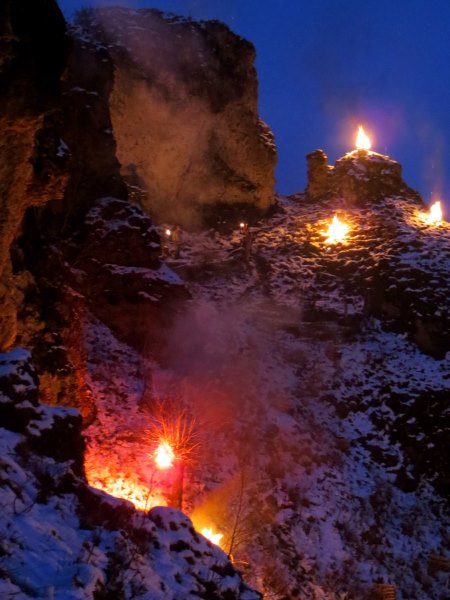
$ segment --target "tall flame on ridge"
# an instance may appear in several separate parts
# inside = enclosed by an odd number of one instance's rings
[[[361,124],[358,129],[358,132],[356,138],[356,148],[359,150],[370,150],[371,146],[371,142],[369,138],[366,134]]]

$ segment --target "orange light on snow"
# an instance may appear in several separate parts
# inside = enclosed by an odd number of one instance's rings
[[[325,240],[325,244],[331,245],[332,244],[341,243],[345,241],[350,228],[347,224],[342,221],[335,215],[332,220],[327,230],[323,231],[323,235],[327,236]]]
[[[164,470],[172,467],[175,456],[173,449],[167,441],[162,441],[159,445],[156,451],[154,456],[156,465],[160,470]]]
[[[116,469],[114,465],[97,464],[91,460],[86,466],[86,473],[89,485],[94,488],[99,489],[112,496],[129,501],[139,510],[148,510],[152,507],[158,505],[165,505],[166,502],[159,490],[151,490],[147,482],[141,481],[138,477],[134,477],[128,473],[123,473]]]
[[[204,527],[201,532],[203,536],[209,540],[214,544],[219,546],[220,544],[221,539],[223,538],[223,534],[219,533],[214,533],[211,527]]]
[[[438,225],[442,222],[443,218],[443,214],[440,201],[436,201],[431,205],[428,213],[422,213],[421,215],[422,219],[426,224],[431,225]]]
[[[371,146],[371,142],[369,138],[366,134],[361,124],[358,129],[358,132],[356,138],[356,149],[359,150],[370,150]]]

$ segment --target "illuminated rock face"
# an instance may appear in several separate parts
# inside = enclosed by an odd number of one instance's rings
[[[132,11],[117,8],[100,10],[90,13],[81,21],[84,36],[90,38],[94,54],[99,43],[106,45],[114,72],[110,97],[110,109],[112,126],[122,173],[132,184],[138,182],[142,189],[141,201],[145,209],[158,220],[179,222],[184,226],[194,226],[201,221],[203,208],[219,202],[227,204],[241,203],[254,205],[264,211],[274,202],[274,171],[276,156],[272,135],[268,127],[259,119],[257,109],[257,81],[254,66],[255,51],[250,43],[232,33],[225,25],[217,22],[196,23],[162,16],[156,11]]]
[[[348,154],[337,160],[333,169],[330,173],[332,181],[332,189],[334,194],[343,197],[348,205],[367,206],[379,202],[383,202],[385,198],[397,194],[405,194],[413,200],[414,195],[418,204],[422,204],[419,196],[402,180],[402,168],[400,164],[386,156],[374,152],[359,150]]]
[[[275,151],[271,132],[257,117],[257,89],[253,46],[218,23],[201,24],[164,18],[155,11],[138,12],[119,9],[86,12],[79,22],[86,30],[73,29],[70,36],[56,2],[20,0],[3,2],[0,11],[0,351],[18,343],[32,350],[41,381],[41,397],[49,404],[76,404],[87,419],[94,412],[87,399],[83,366],[83,325],[88,309],[111,326],[119,336],[134,345],[146,343],[140,331],[158,332],[172,302],[187,298],[179,283],[159,271],[160,239],[154,230],[151,243],[141,232],[125,224],[119,233],[121,248],[93,243],[97,230],[85,219],[99,198],[113,197],[126,204],[129,199],[143,207],[138,218],[149,230],[153,227],[145,211],[159,218],[194,226],[202,217],[205,207],[238,203],[264,210],[273,202]],[[104,211],[104,230],[115,216]],[[109,47],[100,45],[101,36],[112,38]]]
[[[44,151],[38,156],[39,152],[49,140],[48,131],[48,115],[55,107],[59,79],[68,50],[64,20],[54,0],[45,3],[45,10],[41,10],[41,3],[25,0],[15,2],[4,0],[0,8],[0,274],[0,349],[10,347],[17,334],[17,312],[31,284],[32,277],[23,269],[18,269],[10,260],[15,251],[12,247],[14,239],[18,236],[25,211],[29,206],[41,206],[52,198],[62,198],[66,180],[59,161]]]
[[[61,273],[61,250],[54,247],[51,253],[47,244],[61,238],[63,229],[70,230],[71,216],[76,212],[70,204],[73,199],[81,203],[80,179],[83,174],[75,171],[76,160],[69,166],[69,159],[73,154],[65,141],[69,121],[76,122],[77,106],[64,95],[62,77],[71,49],[64,19],[56,1],[10,0],[2,2],[0,9],[0,320],[0,351],[8,350],[15,343],[31,349],[40,381],[40,398],[51,404],[77,405],[86,417],[93,412],[86,395],[81,321],[86,310],[82,298],[71,290]]]

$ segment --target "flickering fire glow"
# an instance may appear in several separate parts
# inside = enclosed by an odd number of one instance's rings
[[[240,223],[240,227],[242,230],[245,226],[245,223],[243,222]]]
[[[323,235],[327,236],[325,240],[325,244],[329,245],[339,243],[343,243],[346,239],[350,228],[347,224],[342,221],[335,215],[332,220],[327,230],[323,231]]]
[[[173,450],[171,446],[168,442],[163,440],[160,443],[155,453],[154,457],[156,465],[158,469],[163,470],[171,468],[175,459],[175,455]]]
[[[369,138],[366,134],[361,124],[358,129],[358,131],[356,139],[356,149],[359,150],[370,150],[371,146],[371,142]]]
[[[149,481],[144,481],[137,476],[128,472],[124,472],[114,463],[108,464],[96,462],[95,457],[87,455],[86,473],[89,484],[94,488],[99,489],[115,497],[130,501],[139,510],[148,510],[154,506],[167,504],[159,489],[152,489],[154,485]]]
[[[218,545],[220,546],[220,542],[223,537],[223,534],[219,533],[214,533],[211,527],[206,527],[201,530],[202,535],[212,542],[213,544]]]
[[[166,236],[169,237],[170,237],[172,232],[171,231],[170,229],[166,229],[165,232]]]
[[[421,215],[424,222],[429,225],[438,225],[442,222],[443,218],[443,214],[440,201],[436,201],[431,205],[428,213],[422,213]]]

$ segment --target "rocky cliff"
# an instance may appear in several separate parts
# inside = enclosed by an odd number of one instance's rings
[[[16,241],[20,234],[23,219],[27,208],[43,206],[53,198],[62,199],[68,175],[62,169],[56,149],[50,157],[45,148],[46,120],[50,119],[57,102],[60,76],[64,68],[68,50],[64,19],[55,3],[47,3],[46,11],[42,11],[38,2],[2,2],[0,17],[0,197],[0,271],[1,275],[0,292],[0,347],[10,347],[17,335],[17,314],[23,305],[26,291],[30,284],[30,275],[17,268],[14,264]]]
[[[376,153],[351,152],[322,172],[330,174],[320,194],[310,194],[315,173],[310,171],[309,192],[279,199],[276,212],[252,226],[253,247],[247,262],[242,247],[244,234],[237,229],[230,235],[192,234],[181,262],[195,305],[174,328],[170,367],[181,395],[207,424],[203,430],[204,460],[190,471],[187,504],[193,503],[193,521],[206,515],[232,546],[234,559],[251,562],[247,577],[270,597],[339,600],[395,597],[399,600],[446,600],[450,559],[448,452],[450,386],[448,288],[450,265],[450,225],[444,221],[429,223],[427,207],[402,179],[400,163]],[[331,240],[328,231],[335,215],[348,227],[344,238]],[[153,372],[154,392],[164,394],[166,373]],[[133,464],[133,445],[117,452]],[[237,522],[237,542],[232,529]]]
[[[142,349],[162,344],[164,324],[178,302],[189,297],[178,278],[162,266],[160,236],[149,217],[199,225],[220,203],[243,205],[262,211],[273,203],[275,152],[271,133],[257,116],[257,89],[253,47],[219,23],[193,23],[152,11],[109,9],[81,11],[77,25],[68,29],[55,2],[4,2],[0,16],[1,38],[1,88],[2,126],[0,136],[1,167],[1,279],[0,348],[7,349],[16,342],[31,349],[41,378],[41,389],[45,402],[78,405],[86,416],[92,413],[83,373],[83,330],[87,310],[104,320],[123,339]],[[111,241],[119,229],[120,243]]]
[[[234,34],[220,22],[197,23],[149,10],[131,11],[118,8],[84,12],[78,19],[74,34],[77,43],[88,49],[96,61],[103,60],[113,71],[110,99],[110,113],[121,173],[141,201],[145,209],[158,220],[180,222],[184,227],[202,223],[202,215],[217,204],[249,204],[265,211],[273,202],[275,148],[270,130],[258,117],[257,98],[257,81],[254,66],[255,50],[250,43]]]
[[[257,121],[253,48],[219,23],[197,24],[153,11],[105,10],[84,12],[69,33],[54,2],[13,0],[1,3],[1,177],[2,351],[18,346],[0,355],[0,596],[106,599],[191,598],[256,599],[226,555],[194,531],[206,525],[223,534],[221,544],[253,585],[275,599],[368,600],[394,594],[398,600],[447,600],[450,568],[448,446],[450,318],[448,313],[450,226],[444,222],[427,223],[424,204],[402,179],[400,163],[373,152],[351,152],[330,166],[322,150],[308,156],[308,191],[280,199],[265,217],[257,214],[270,204],[274,155],[270,133]],[[155,440],[165,424],[190,435],[191,456],[176,457],[174,471],[155,472]],[[196,229],[201,219],[226,221],[231,209],[255,208],[249,231],[236,229],[236,213],[226,227]],[[180,249],[164,238],[158,218],[190,221]],[[326,231],[335,215],[348,227],[344,238],[331,240]],[[193,522],[172,508],[146,510],[176,497]],[[166,407],[164,423],[155,407]]]

